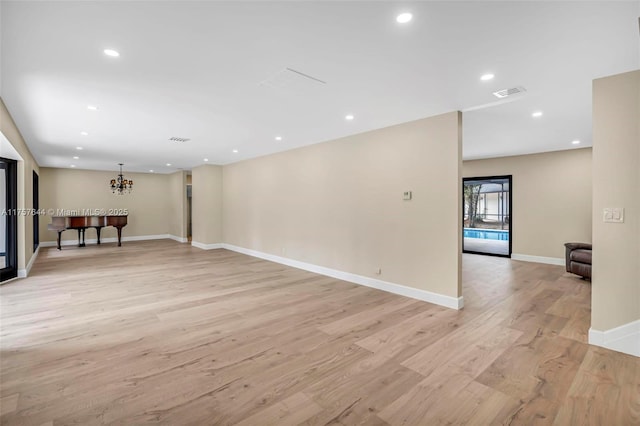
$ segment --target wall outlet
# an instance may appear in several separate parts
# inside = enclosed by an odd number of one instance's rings
[[[403,200],[407,201],[412,199],[412,191],[405,191],[403,194]]]
[[[377,268],[375,271],[376,276],[377,275],[381,275],[382,271],[381,268]]]

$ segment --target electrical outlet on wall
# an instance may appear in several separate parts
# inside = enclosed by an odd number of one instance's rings
[[[403,194],[403,200],[408,201],[412,199],[412,191],[405,191]]]
[[[382,271],[381,268],[377,268],[375,271],[376,276],[377,275],[381,275]]]

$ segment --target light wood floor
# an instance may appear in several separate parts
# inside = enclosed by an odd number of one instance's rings
[[[464,311],[455,311],[222,250],[204,251],[166,240],[74,248],[42,249],[29,278],[1,286],[1,424],[6,425],[182,424],[201,425],[408,425],[475,424],[640,425],[640,359],[585,344],[590,315],[590,285],[557,267],[470,255],[464,255]]]

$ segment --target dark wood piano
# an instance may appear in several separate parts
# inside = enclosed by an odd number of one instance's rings
[[[127,215],[120,215],[118,216],[56,216],[52,217],[52,223],[48,225],[48,230],[57,231],[57,248],[61,251],[61,236],[62,232],[68,229],[76,229],[78,232],[78,247],[85,247],[85,230],[88,228],[95,228],[97,235],[97,244],[100,244],[100,236],[101,228],[108,226],[114,226],[117,230],[118,246],[121,246],[121,236],[122,228],[127,225]]]

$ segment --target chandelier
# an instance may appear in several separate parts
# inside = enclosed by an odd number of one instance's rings
[[[122,170],[123,163],[119,163],[120,168],[120,172],[116,179],[110,179],[110,186],[113,193],[117,195],[122,195],[130,193],[133,185],[133,181],[131,180],[124,179],[123,175]]]

